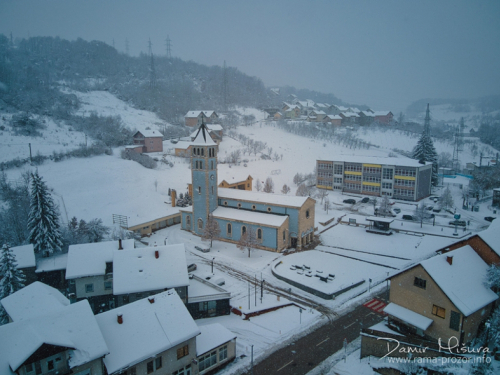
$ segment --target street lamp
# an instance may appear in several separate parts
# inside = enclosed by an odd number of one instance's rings
[[[215,259],[214,257],[212,260],[212,265],[211,263],[212,269],[212,275],[213,273],[214,259]]]

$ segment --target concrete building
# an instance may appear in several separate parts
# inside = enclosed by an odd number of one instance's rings
[[[421,164],[415,160],[407,158],[380,158],[351,156],[341,160],[317,160],[317,188],[365,195],[378,196],[386,195],[394,199],[410,201],[418,201],[431,195],[432,162]]]

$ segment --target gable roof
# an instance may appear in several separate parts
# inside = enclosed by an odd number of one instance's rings
[[[66,271],[66,279],[72,279],[89,276],[104,275],[106,270],[106,263],[110,263],[113,262],[113,250],[118,249],[119,243],[118,241],[105,241],[107,242],[90,243],[73,245],[69,246],[68,257],[68,261]],[[132,249],[135,247],[133,238],[131,239],[122,241],[122,247],[125,249]]]
[[[185,116],[185,117],[190,118],[194,118],[198,117],[202,114],[206,117],[210,117],[213,115],[217,116],[216,112],[213,110],[196,110],[194,111],[188,111],[188,112]]]
[[[24,245],[9,248],[13,251],[17,265],[17,267],[21,269],[21,268],[36,267],[36,263],[33,244]]]
[[[234,208],[224,207],[218,206],[212,213],[214,218],[218,218],[227,220],[231,221],[235,220],[258,225],[274,227],[280,227],[287,220],[288,216],[271,214],[262,212],[258,212],[246,210],[241,210]]]
[[[500,219],[498,220],[494,220],[486,230],[482,231],[477,234],[494,252],[500,256]]]
[[[70,301],[56,289],[43,283],[37,281],[2,299],[0,302],[12,320],[16,322],[26,320],[38,316],[41,312],[48,313],[57,311],[69,305]]]
[[[172,245],[125,250],[114,250],[113,257],[113,294],[117,295],[150,291],[161,290],[168,288],[180,287],[189,285],[189,281],[187,267],[184,244]],[[155,251],[158,251],[158,259],[155,255]]]
[[[487,272],[488,266],[470,246],[467,245],[447,253],[433,257],[422,262],[420,264],[457,308],[467,317],[471,314],[484,307],[499,298],[494,292],[483,284]],[[448,264],[447,257],[452,257],[452,264]]]
[[[70,368],[82,365],[109,353],[108,349],[89,304],[87,299],[50,311],[38,307],[38,315],[22,320],[0,326],[0,374],[12,374],[34,353],[44,344],[59,346],[71,349],[69,364]],[[24,304],[30,302],[25,300]]]
[[[236,338],[237,336],[219,323],[215,323],[204,325],[199,327],[201,334],[196,337],[196,355],[199,356],[204,354],[211,350],[216,348]]]
[[[97,322],[108,345],[110,353],[103,360],[109,374],[134,365],[169,349],[198,335],[200,331],[182,301],[174,289],[154,295],[154,303],[150,303],[147,298],[128,304],[119,308],[96,315]],[[119,324],[117,320],[117,314],[122,314],[123,323]]]
[[[162,138],[163,136],[159,131],[153,130],[142,130],[136,132],[133,137],[135,138],[138,134],[142,134],[145,137],[153,138],[158,137]]]

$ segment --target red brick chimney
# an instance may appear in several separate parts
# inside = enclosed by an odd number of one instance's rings
[[[121,314],[117,314],[117,320],[118,324],[122,324],[123,322],[123,315]]]
[[[123,250],[122,243],[122,239],[119,239],[118,242],[118,250]]]
[[[158,259],[159,257],[159,251],[157,250],[155,250],[155,258]]]
[[[148,300],[152,305],[155,301],[155,298],[153,297],[149,297]]]
[[[453,256],[447,256],[446,260],[451,266],[453,261]]]

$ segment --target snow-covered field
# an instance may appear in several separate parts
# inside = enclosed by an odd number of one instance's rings
[[[132,161],[120,159],[120,149],[115,149],[113,154],[85,159],[71,159],[56,163],[49,161],[37,167],[40,174],[52,190],[54,198],[58,201],[63,221],[75,216],[79,219],[101,218],[106,225],[112,225],[112,214],[126,215],[133,222],[167,215],[175,211],[169,204],[168,189],[172,188],[184,193],[192,179],[187,159],[172,156],[175,145],[165,140],[164,151],[173,168],[160,162],[155,170],[147,169]],[[454,229],[447,225],[452,218],[450,214],[444,213],[437,214],[436,225],[411,223],[401,220],[402,214],[413,213],[416,205],[405,202],[395,202],[401,209],[392,226],[412,233],[399,233],[386,237],[366,233],[364,228],[339,224],[321,234],[322,245],[308,255],[319,254],[306,261],[316,268],[336,275],[335,283],[345,285],[361,278],[371,278],[374,284],[381,283],[372,293],[386,286],[382,281],[390,274],[432,255],[434,251],[452,242]],[[249,161],[240,165],[218,164],[219,182],[223,180],[230,182],[245,179],[248,175],[263,182],[269,177],[273,179],[276,195],[286,183],[295,195],[293,178],[296,173],[313,173],[317,159],[332,159],[347,155],[386,157],[395,148],[410,151],[419,139],[387,131],[369,129],[358,132],[356,136],[378,146],[368,149],[353,149],[324,141],[305,138],[285,132],[269,124],[258,122],[250,126],[239,126],[237,132],[258,141],[266,142],[280,157],[280,161],[264,160],[254,154],[241,156]],[[289,256],[258,250],[253,251],[250,258],[231,244],[215,241],[212,251],[206,255],[193,249],[201,243],[200,239],[174,226],[157,232],[149,239],[150,243],[185,243],[188,262],[198,264],[197,274],[201,276],[210,273],[213,260],[215,274],[226,279],[225,288],[232,293],[232,303],[236,306],[248,304],[248,283],[238,273],[264,279],[274,286],[285,289],[291,286],[271,275],[271,267],[278,262],[303,256],[299,254]],[[238,335],[237,355],[248,354],[249,346],[253,344],[256,357],[262,356],[278,345],[324,320],[316,310],[307,309],[300,315],[298,306],[290,306],[246,321],[235,315],[199,320],[199,324],[220,323]],[[67,150],[84,142],[86,136],[47,120],[43,138],[15,137],[7,129],[0,133],[0,162],[29,155],[28,143],[32,143],[33,153],[51,154],[53,150]],[[165,124],[152,113],[137,110],[106,92],[77,93],[84,104],[80,110],[82,116],[94,111],[104,115],[119,115],[127,126],[133,129],[157,128]],[[334,208],[325,212],[319,198],[316,206],[315,225],[321,231],[326,228],[319,224],[333,218],[355,218],[359,223],[373,213],[373,206],[356,204],[353,208],[342,203],[346,196],[336,192],[329,192],[329,199]],[[332,301],[326,301],[295,288],[294,293],[340,313],[369,298],[367,282]],[[479,212],[462,211],[461,188],[457,185],[451,185],[458,213],[471,222],[466,232],[481,230],[488,226],[483,216],[494,216],[486,203],[480,204]],[[220,160],[235,150],[245,151],[240,142],[227,136],[220,145],[219,154]],[[256,290],[250,289],[252,310],[278,304],[275,293],[265,292],[262,304],[254,299]],[[6,170],[9,181],[19,180],[23,172],[35,168],[26,166],[19,169]],[[229,374],[249,364],[249,358],[242,358],[223,370]],[[435,142],[437,152],[452,152],[454,146]],[[241,113],[254,115],[259,121],[264,113],[254,109],[240,109]],[[472,154],[464,152],[462,162],[475,161]],[[342,269],[357,270],[343,277]],[[7,116],[0,116],[0,123],[7,125]],[[303,264],[305,260],[299,259],[294,263]],[[450,185],[458,181],[445,180]],[[287,298],[284,293],[279,304]]]

